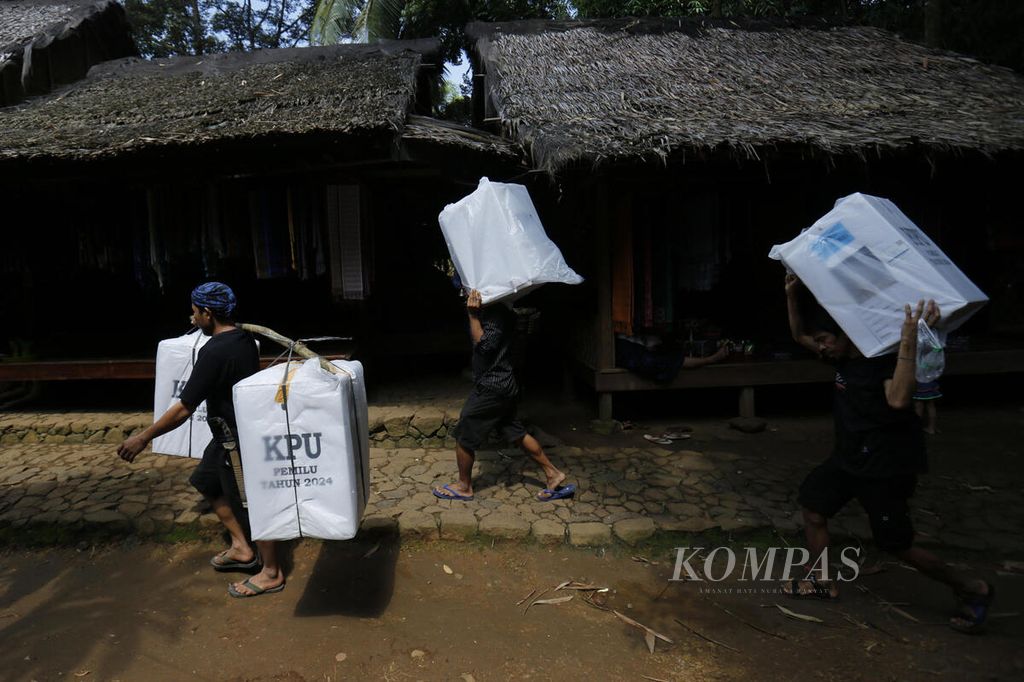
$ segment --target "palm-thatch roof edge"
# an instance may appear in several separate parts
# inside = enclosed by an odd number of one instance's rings
[[[0,111],[0,160],[69,161],[114,157],[133,152],[193,148],[214,144],[244,144],[246,140],[311,142],[314,138],[339,143],[349,137],[393,136],[402,130],[416,90],[417,73],[425,54],[432,54],[438,48],[435,39],[375,44],[269,50],[155,60],[123,60],[94,67],[87,79],[53,95]]]
[[[685,159],[687,155],[721,153],[752,159],[772,150],[791,149],[811,154],[864,156],[896,152],[994,154],[1024,151],[1024,78],[1005,68],[985,65],[971,58],[910,43],[880,29],[809,22],[749,22],[655,20],[533,21],[470,25],[466,31],[476,40],[476,51],[485,68],[487,93],[504,131],[530,152],[534,167],[553,173],[571,164],[597,165],[604,162]]]
[[[28,95],[47,93],[59,84],[69,83],[84,77],[91,66],[102,61],[138,54],[123,7],[115,0],[8,0],[0,3],[0,107],[16,103]]]

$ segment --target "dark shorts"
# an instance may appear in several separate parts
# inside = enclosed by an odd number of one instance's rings
[[[527,435],[525,427],[516,419],[517,399],[513,396],[504,396],[484,390],[475,387],[465,402],[453,434],[457,442],[467,450],[475,451],[484,443],[492,430],[497,430],[503,439],[512,444]]]
[[[921,401],[934,400],[942,397],[941,388],[938,381],[930,382],[918,382],[913,398],[915,400]]]
[[[216,441],[211,441],[204,451],[203,456],[189,478],[190,484],[198,491],[209,499],[226,498],[232,509],[236,518],[242,526],[248,538],[250,535],[247,511],[242,505],[238,486],[226,452],[221,444]]]
[[[851,500],[856,498],[867,513],[875,542],[880,549],[891,552],[898,552],[909,548],[913,543],[914,531],[909,512],[908,501],[915,491],[917,480],[916,474],[903,474],[882,478],[869,478],[856,476],[845,471],[830,461],[826,461],[811,471],[800,486],[799,503],[806,509],[830,519]]]

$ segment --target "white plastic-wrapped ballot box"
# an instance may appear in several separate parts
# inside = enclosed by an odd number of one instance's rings
[[[362,364],[358,362],[332,361],[342,372],[334,375],[321,367],[318,360],[271,366],[234,385],[233,402],[237,420],[244,481],[252,536],[256,540],[284,540],[299,537],[344,540],[356,536],[369,493],[368,411]]]
[[[905,304],[915,305],[918,300],[935,299],[943,318],[937,326],[941,332],[949,332],[960,326],[989,300],[938,247],[935,243],[889,200],[859,193],[838,199],[832,210],[794,239],[771,249],[770,257],[779,260],[799,277],[819,302],[831,315],[864,356],[873,357],[893,350],[899,342]]]
[[[160,341],[157,350],[155,374],[154,409],[154,421],[164,414],[171,406],[178,402],[182,390],[189,378],[199,351],[211,337],[206,336],[197,329],[182,336]],[[212,438],[210,430],[206,424],[207,406],[203,401],[186,422],[177,428],[153,440],[152,447],[154,453],[197,458],[201,458],[205,448]]]
[[[464,287],[478,290],[484,304],[514,295],[518,296],[545,283],[579,284],[584,280],[567,265],[559,249],[547,236],[525,185],[490,182],[486,177],[481,179],[476,190],[456,203],[447,205],[439,215],[439,222],[452,259]]]

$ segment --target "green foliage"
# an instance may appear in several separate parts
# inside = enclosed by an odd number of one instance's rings
[[[407,4],[406,0],[322,0],[316,4],[310,32],[310,42],[319,45],[337,44],[343,42],[372,42],[383,39],[395,39],[400,35],[403,12]]]
[[[218,40],[209,32],[208,17],[213,5],[209,0],[199,0],[182,2],[173,0],[125,0],[126,13],[141,55],[159,58],[185,54],[195,55],[219,50]]]
[[[1019,37],[1024,34],[1024,3],[1019,0],[988,0],[982,3],[975,0],[574,0],[573,4],[580,18],[608,18],[634,16],[681,16],[702,17],[713,16],[716,6],[723,17],[819,17],[842,22],[876,26],[899,33],[909,39],[924,42],[926,7],[939,12],[939,43],[941,47],[977,56],[981,59],[1024,71],[1024,42]]]
[[[314,8],[311,0],[271,0],[255,3],[248,0],[125,0],[125,9],[141,54],[146,57],[161,58],[179,55],[198,55],[229,50],[245,50],[296,46],[307,38]]]
[[[313,44],[335,44],[341,42],[371,42],[382,39],[411,39],[437,36],[441,40],[443,61],[459,64],[461,51],[468,46],[464,31],[466,24],[475,21],[499,22],[533,18],[565,18],[570,16],[571,4],[566,0],[319,0],[316,5],[310,36]]]
[[[229,50],[249,50],[267,48],[293,47],[306,41],[313,15],[313,5],[307,0],[270,0],[256,4],[246,0],[213,0],[213,8],[210,14],[210,25],[217,35],[224,37],[219,42],[221,48]]]

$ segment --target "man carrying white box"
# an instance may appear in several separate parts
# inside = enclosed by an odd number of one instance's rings
[[[868,515],[875,543],[922,573],[951,587],[960,605],[948,624],[956,630],[973,633],[984,626],[995,589],[983,579],[964,577],[932,553],[915,545],[908,501],[916,487],[918,475],[927,471],[927,460],[921,424],[911,404],[915,388],[919,319],[933,327],[941,317],[935,300],[919,301],[914,309],[906,303],[896,354],[867,358],[819,303],[809,310],[801,309],[802,282],[794,275],[789,274],[785,286],[789,322],[792,338],[836,369],[834,414],[836,438],[831,456],[808,474],[799,491],[810,561],[799,578],[785,582],[782,590],[795,598],[835,599],[839,596],[837,582],[828,578],[828,520],[856,497]]]
[[[259,370],[259,356],[256,343],[251,334],[236,327],[233,320],[236,298],[230,287],[217,281],[198,285],[191,294],[193,323],[211,339],[200,349],[193,371],[175,403],[152,425],[139,434],[130,437],[118,448],[118,455],[130,463],[155,438],[171,431],[185,422],[201,403],[206,402],[209,424],[222,419],[231,434],[238,433],[231,393],[233,385]],[[283,590],[284,577],[277,564],[273,543],[260,543],[262,558],[250,545],[247,513],[243,506],[239,484],[225,448],[225,434],[214,433],[214,438],[207,447],[201,460],[190,477],[190,483],[207,498],[217,516],[231,537],[231,546],[211,559],[210,563],[217,571],[250,571],[263,568],[250,579],[230,585],[228,593],[238,598]]]
[[[472,472],[476,450],[482,446],[491,431],[497,431],[505,441],[516,444],[542,468],[546,486],[536,495],[539,501],[549,501],[571,497],[575,494],[575,484],[562,485],[567,477],[551,463],[540,444],[516,417],[519,390],[512,363],[511,350],[516,329],[515,314],[501,302],[483,308],[480,292],[473,288],[469,294],[466,306],[473,349],[472,366],[475,385],[465,403],[454,431],[459,480],[431,490],[436,497],[446,500],[473,501]]]

